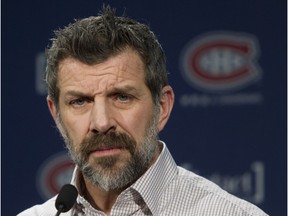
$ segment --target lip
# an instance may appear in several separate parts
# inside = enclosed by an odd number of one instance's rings
[[[90,155],[95,156],[93,157],[98,157],[111,156],[117,154],[119,154],[121,152],[121,148],[116,148],[117,147],[113,148],[108,148],[98,149],[91,152]]]

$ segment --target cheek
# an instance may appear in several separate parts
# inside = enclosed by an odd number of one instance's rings
[[[62,121],[69,135],[70,139],[72,139],[73,143],[79,144],[85,137],[87,133],[88,129],[89,122],[86,120],[85,116],[80,116],[74,117],[76,116],[71,116],[68,114],[63,113],[62,116]]]
[[[129,133],[137,142],[138,143],[141,141],[146,132],[146,129],[149,123],[152,118],[153,114],[150,110],[151,109],[142,109],[137,112],[127,114],[126,117],[123,118],[122,123],[125,122],[125,126],[124,124],[122,124],[125,130],[126,129]]]

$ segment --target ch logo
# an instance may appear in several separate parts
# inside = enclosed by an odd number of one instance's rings
[[[210,34],[202,36],[192,41],[185,47],[181,56],[181,60],[180,62],[185,79],[194,87],[215,93],[241,88],[254,81],[259,79],[260,75],[260,70],[257,61],[259,54],[259,49],[255,37],[248,35],[238,35],[230,33],[210,33]]]
[[[43,200],[46,200],[57,194],[62,186],[65,184],[70,183],[73,172],[75,166],[74,164],[68,155],[67,152],[59,152],[55,154],[46,159],[39,168],[38,173],[36,178],[37,186],[38,191]]]

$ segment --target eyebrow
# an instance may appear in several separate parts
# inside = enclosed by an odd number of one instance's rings
[[[70,90],[68,91],[63,95],[66,96],[78,96],[87,97],[87,94],[80,91],[74,90]]]
[[[67,91],[64,95],[64,100],[66,104],[70,99],[71,97],[84,98],[91,100],[93,100],[93,95],[84,93],[80,91],[74,90],[71,90]]]
[[[108,91],[111,92],[109,91],[113,92],[136,92],[134,93],[138,92],[137,88],[136,88],[132,86],[126,85],[124,86],[116,86],[112,88],[110,88],[112,89]]]
[[[108,88],[107,94],[116,93],[114,92],[126,93],[124,92],[132,93],[136,93],[138,92],[137,88],[136,88],[132,86],[127,85],[123,86],[114,86],[113,88],[109,89]],[[83,97],[89,98],[93,98],[95,96],[89,93],[84,93],[80,91],[74,90],[70,90],[66,92],[65,91],[64,97],[66,98],[70,96]]]

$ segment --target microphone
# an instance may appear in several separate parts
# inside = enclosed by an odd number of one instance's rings
[[[75,204],[78,193],[77,189],[73,185],[69,184],[65,184],[61,189],[57,197],[55,202],[55,206],[58,211],[57,210],[56,216],[59,216],[60,214],[60,213],[69,211],[73,206]]]

